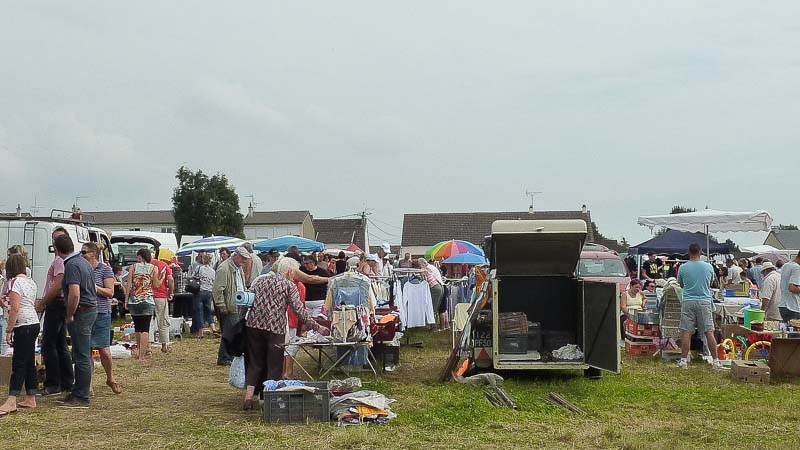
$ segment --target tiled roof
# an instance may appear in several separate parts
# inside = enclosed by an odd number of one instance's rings
[[[314,228],[316,232],[316,236],[315,240],[330,245],[336,244],[338,245],[354,243],[363,249],[365,245],[365,227],[362,219],[315,219],[313,221]]]
[[[311,213],[307,211],[260,211],[254,212],[252,216],[244,216],[244,225],[278,224],[302,224]]]
[[[592,241],[591,217],[589,212],[575,211],[540,211],[533,214],[526,212],[490,212],[444,213],[404,214],[402,245],[406,247],[413,246],[429,246],[445,240],[456,239],[469,241],[477,245],[481,245],[485,236],[491,234],[491,225],[496,220],[582,219],[587,222],[588,233],[586,241]]]
[[[94,216],[94,224],[101,225],[116,225],[139,224],[174,224],[174,218],[171,210],[155,210],[151,211],[98,211],[94,212],[84,211],[85,216]]]
[[[800,230],[772,230],[771,233],[783,246],[783,249],[791,250],[795,250],[800,249]]]

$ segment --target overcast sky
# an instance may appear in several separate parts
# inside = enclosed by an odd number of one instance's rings
[[[667,213],[674,204],[729,210],[767,209],[778,223],[799,223],[797,178],[800,161],[800,5],[797,1],[640,2],[457,1],[202,2],[6,1],[0,5],[0,170],[3,180],[0,208],[11,211],[17,205],[69,208],[79,195],[82,209],[126,209],[170,209],[175,170],[181,165],[229,175],[246,209],[247,195],[255,195],[259,210],[308,209],[317,217],[337,217],[370,208],[382,231],[373,227],[371,240],[398,242],[403,212],[527,210],[526,190],[537,190],[536,209],[578,209],[585,203],[604,234],[636,243],[649,238],[649,230],[635,224],[639,215]],[[743,233],[730,236],[741,244],[760,244],[765,234]]]

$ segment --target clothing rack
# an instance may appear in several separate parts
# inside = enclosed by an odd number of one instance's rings
[[[427,280],[423,274],[427,271],[424,269],[404,268],[395,268],[390,278],[393,285],[396,280],[402,282],[407,279],[413,277],[425,282]],[[410,330],[404,322],[403,326],[405,342],[401,342],[401,346],[408,346],[418,348],[424,348],[424,342],[411,342],[410,337]],[[394,292],[392,289],[391,296],[391,300],[394,304]]]

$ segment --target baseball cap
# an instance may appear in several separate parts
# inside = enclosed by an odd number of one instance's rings
[[[237,247],[234,251],[234,253],[246,259],[251,259],[251,255],[245,248],[240,246],[241,247]]]

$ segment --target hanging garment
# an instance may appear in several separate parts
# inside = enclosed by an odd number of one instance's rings
[[[370,311],[374,311],[375,305],[375,296],[371,288],[371,282],[369,278],[361,274],[354,272],[348,272],[329,279],[328,285],[328,289],[325,301],[325,307],[328,311],[332,311],[338,306],[342,304],[357,306],[362,304],[367,305]]]
[[[427,283],[417,280],[413,280],[406,282],[403,286],[403,299],[405,303],[405,313],[407,318],[404,324],[406,328],[424,327],[435,324],[435,317],[432,304],[432,300],[429,287]]]
[[[402,325],[406,324],[407,320],[407,316],[405,313],[406,309],[402,289],[402,282],[396,279],[392,285],[393,295],[393,305],[397,308],[399,317]]]

